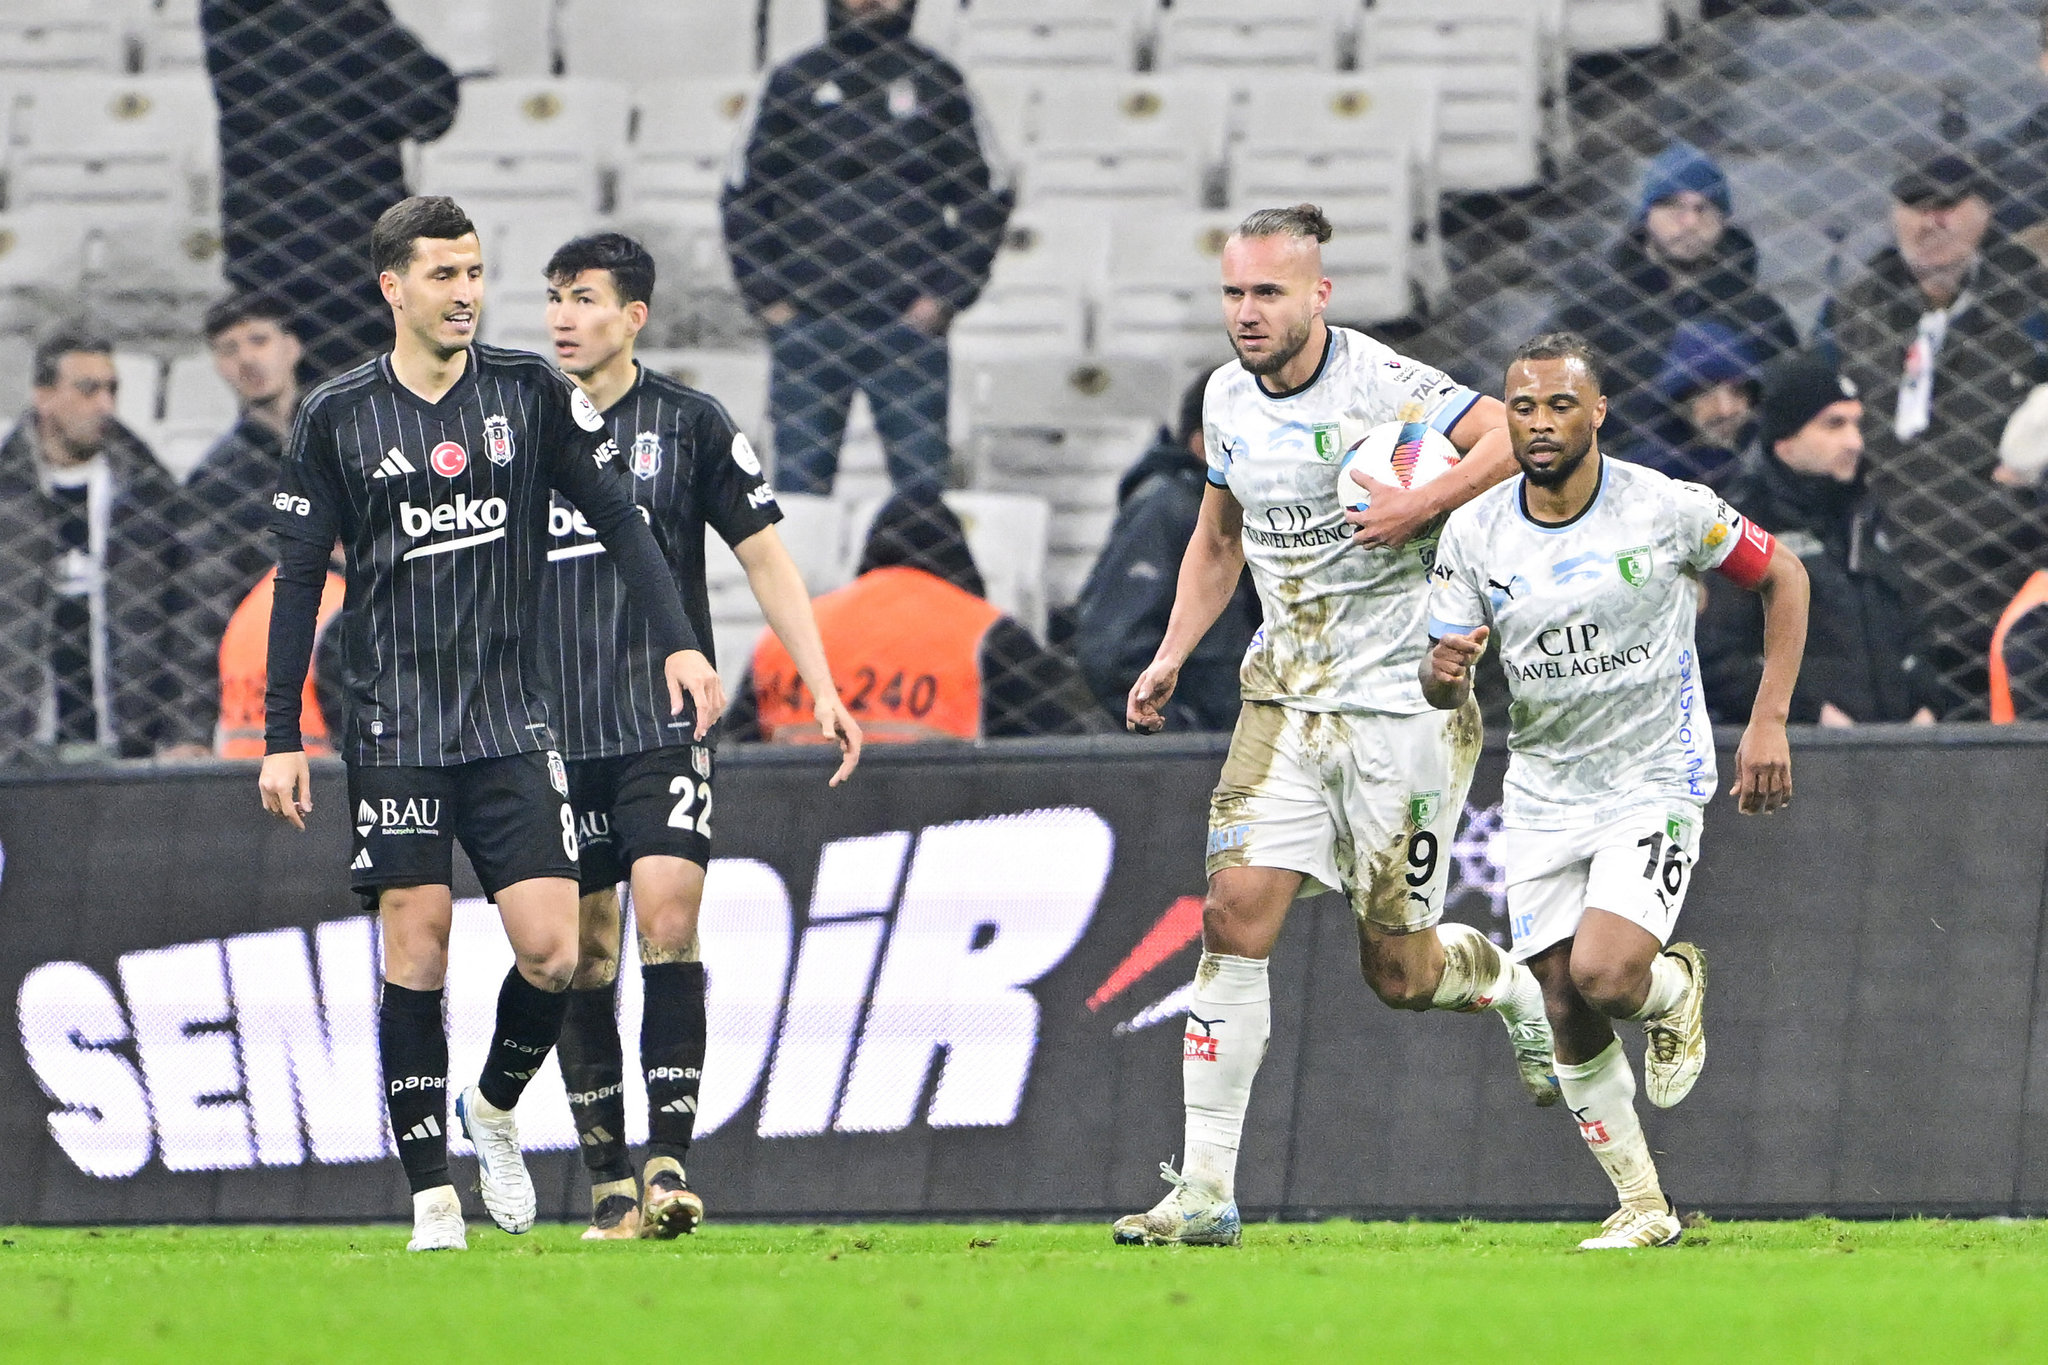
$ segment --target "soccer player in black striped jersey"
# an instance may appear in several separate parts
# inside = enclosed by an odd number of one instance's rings
[[[581,957],[559,1046],[564,1078],[592,1188],[591,1239],[670,1238],[695,1229],[704,1207],[685,1179],[706,1040],[705,984],[696,928],[710,849],[714,764],[710,735],[693,735],[660,706],[659,656],[645,616],[621,590],[619,567],[587,523],[558,501],[552,524],[546,613],[563,682],[563,741],[582,852]],[[717,400],[638,364],[634,341],[647,320],[656,264],[640,244],[618,233],[575,238],[549,261],[547,318],[557,361],[599,412],[643,514],[657,530],[699,639],[712,639],[703,560],[707,525],[732,546],[770,625],[786,645],[815,698],[821,739],[841,746],[836,786],[857,764],[862,735],[836,693],[804,582],[773,526],[783,515],[752,447]],[[638,1193],[624,1137],[623,1052],[614,1006],[622,930],[616,884],[630,877],[643,985],[639,1060],[646,1087],[650,1141]]]
[[[273,499],[279,563],[270,629],[265,758],[259,784],[265,807],[302,830],[312,804],[298,708],[330,546],[339,538],[347,558],[344,655],[351,705],[342,743],[355,837],[351,884],[379,913],[384,963],[379,1042],[392,1133],[414,1197],[414,1250],[462,1249],[467,1237],[447,1165],[447,1050],[441,1003],[450,929],[452,840],[459,840],[500,913],[516,959],[501,988],[491,1046],[478,1082],[458,1096],[454,1112],[476,1149],[484,1206],[505,1231],[527,1231],[537,1211],[511,1108],[558,1038],[577,955],[577,844],[554,727],[560,716],[538,629],[552,493],[561,490],[594,528],[647,617],[671,714],[693,703],[696,735],[706,734],[725,704],[722,689],[589,402],[542,357],[472,344],[483,298],[483,263],[476,231],[453,200],[413,197],[389,209],[374,226],[370,253],[396,326],[394,351],[320,386],[300,407]]]

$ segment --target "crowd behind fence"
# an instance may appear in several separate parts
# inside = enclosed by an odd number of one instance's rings
[[[0,401],[20,414],[0,447],[0,763],[259,753],[267,505],[293,407],[312,384],[389,345],[389,318],[366,264],[369,222],[406,192],[452,194],[478,223],[490,274],[483,338],[548,351],[543,262],[568,237],[607,228],[644,240],[661,267],[640,358],[719,397],[771,463],[789,545],[854,667],[837,682],[868,716],[962,737],[1107,731],[1165,622],[1177,559],[1202,491],[1198,383],[1231,356],[1215,302],[1220,242],[1250,209],[1309,199],[1333,220],[1331,316],[1489,393],[1515,344],[1551,325],[1583,331],[1604,358],[1612,407],[1604,450],[1712,484],[1806,558],[1818,594],[1803,721],[2048,718],[2048,14],[2033,0],[1278,0],[748,0],[22,0],[0,18]],[[709,584],[721,669],[741,695],[731,734],[772,739],[789,711],[744,573],[714,544]],[[1700,624],[1709,706],[1740,720],[1754,676],[1754,623],[1709,594]],[[1176,727],[1229,725],[1233,660],[1259,619],[1246,592],[1199,651]],[[907,612],[912,568],[966,602],[920,639],[876,639],[857,624]],[[907,714],[945,669],[972,679],[982,702],[945,722]],[[1853,451],[1800,435],[1842,401],[1860,404]],[[347,693],[338,658],[323,649],[309,687],[335,713]]]

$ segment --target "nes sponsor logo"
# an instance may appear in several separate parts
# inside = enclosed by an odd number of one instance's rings
[[[755,859],[714,859],[707,877],[700,931],[710,977],[707,1050],[696,1132],[708,1136],[750,1109],[763,1138],[1012,1124],[1038,1051],[1042,1006],[1032,987],[1068,957],[1093,920],[1112,862],[1113,832],[1092,810],[1061,807],[834,841],[820,849],[809,906],[799,914],[781,872]],[[79,961],[44,962],[25,975],[16,1000],[25,1060],[50,1102],[46,1129],[63,1158],[92,1177],[121,1180],[154,1165],[175,1172],[375,1161],[397,1149],[385,1120],[376,1036],[378,943],[374,921],[361,917],[126,953],[109,974]],[[491,1042],[497,992],[512,959],[496,914],[484,900],[456,903],[446,993],[452,1077],[474,1076]],[[529,1149],[571,1150],[577,1143],[557,1064],[549,1057],[520,1108],[520,1135]],[[622,1031],[636,1037],[642,1002],[630,928],[619,978]],[[645,1142],[645,1077],[627,1073],[628,1141]],[[470,1149],[443,1113],[454,1151]]]
[[[406,535],[418,539],[431,535],[456,533],[455,538],[412,547],[402,558],[408,560],[450,552],[504,538],[509,505],[503,497],[472,499],[459,491],[452,501],[421,507],[407,501],[399,505],[400,526]]]

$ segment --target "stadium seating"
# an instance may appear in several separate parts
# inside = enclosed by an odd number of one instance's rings
[[[43,77],[17,87],[16,115],[21,134],[8,159],[9,203],[18,207],[54,204],[130,207],[177,215],[213,216],[218,194],[216,114],[209,85],[196,74],[142,77],[81,75]]]
[[[164,385],[163,420],[167,425],[211,429],[222,433],[237,420],[239,408],[235,393],[220,377],[211,354],[204,350],[172,357],[168,365]]]
[[[1682,28],[1699,21],[1701,10],[1699,0],[1568,0],[1566,30],[1571,50],[1579,53],[1649,48],[1665,40],[1673,28]]]
[[[569,76],[637,82],[672,78],[681,72],[704,77],[751,74],[756,68],[756,28],[751,14],[735,15],[735,9],[751,10],[753,6],[677,3],[648,4],[645,0],[560,0],[559,30],[564,73]]]
[[[749,122],[756,82],[749,76],[655,83],[636,87],[633,98],[634,120],[632,149],[621,169],[619,203],[622,214],[647,214],[680,202],[715,203],[729,171],[735,142]]]
[[[1166,72],[1204,67],[1238,72],[1248,67],[1317,69],[1328,70],[1345,62],[1359,10],[1356,0],[1264,0],[1253,6],[1238,0],[1177,0],[1159,19],[1155,65]]]
[[[118,73],[125,67],[126,33],[121,7],[98,0],[10,0],[0,15],[0,74],[15,72]]]
[[[446,135],[421,150],[419,179],[422,192],[448,194],[486,209],[552,203],[595,213],[605,206],[616,162],[627,144],[631,99],[625,86],[610,81],[502,79],[465,81],[457,120]]]
[[[204,43],[199,18],[199,0],[134,0],[139,7],[131,35],[139,55],[142,70],[154,74],[204,73]]]
[[[1142,19],[1150,17],[1150,0],[976,0],[959,17],[953,57],[969,70],[997,66],[1091,67],[1130,70],[1134,66]]]
[[[977,302],[956,321],[952,335],[956,346],[971,352],[981,347],[981,339],[1009,354],[1031,353],[1074,354],[1085,347],[1090,302],[1099,292],[1107,246],[1107,216],[1082,206],[1053,209],[1021,208],[1012,216],[992,269],[990,281]]]
[[[460,76],[489,75],[545,78],[555,72],[556,0],[388,0],[393,15]]]
[[[1441,187],[1454,190],[1499,190],[1528,185],[1538,177],[1545,130],[1543,110],[1559,91],[1551,87],[1563,74],[1553,55],[1559,37],[1540,4],[1505,9],[1496,4],[1442,3],[1438,0],[1390,0],[1367,12],[1360,39],[1360,66],[1378,70],[1429,71],[1440,81],[1439,130]]]
[[[1152,76],[1117,73],[1049,73],[1038,82],[1033,138],[1029,149],[1024,188],[1032,203],[1071,198],[1163,199],[1183,208],[1201,203],[1207,174],[1220,166],[1230,93],[1228,87],[1206,76]]]

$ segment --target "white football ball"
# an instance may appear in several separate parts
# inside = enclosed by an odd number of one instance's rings
[[[1337,478],[1339,500],[1348,510],[1363,511],[1370,505],[1370,492],[1350,476],[1355,469],[1379,483],[1409,488],[1429,482],[1457,464],[1462,455],[1450,440],[1425,422],[1394,421],[1376,426],[1348,450],[1340,465]]]

